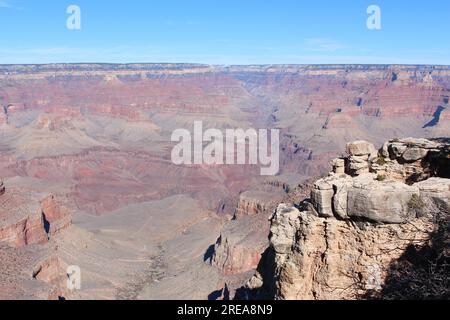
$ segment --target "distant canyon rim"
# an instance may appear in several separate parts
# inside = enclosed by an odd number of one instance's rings
[[[347,141],[367,140],[379,147],[386,141],[394,137],[441,138],[450,136],[450,66],[392,65],[291,65],[217,66],[190,64],[54,64],[50,65],[0,65],[0,243],[0,299],[212,299],[222,297],[225,288],[232,291],[242,286],[253,274],[268,244],[269,218],[280,203],[309,195],[307,182],[329,172],[329,160],[344,155]],[[171,139],[172,132],[180,128],[193,128],[195,121],[202,121],[204,129],[261,128],[280,131],[279,150],[279,173],[275,176],[261,176],[259,167],[250,164],[229,166],[200,164],[175,165],[170,157],[175,144]],[[82,274],[82,290],[68,291],[65,285],[67,266],[79,266]]]

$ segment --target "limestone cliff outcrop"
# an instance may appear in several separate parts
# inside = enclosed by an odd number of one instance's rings
[[[413,283],[392,286],[393,271],[404,260],[409,267],[420,258],[422,250],[429,250],[437,240],[434,236],[438,227],[448,233],[450,193],[450,179],[446,176],[448,168],[438,165],[449,160],[448,143],[442,141],[438,142],[420,139],[389,140],[378,153],[371,143],[358,141],[347,146],[349,157],[333,160],[333,172],[315,183],[310,200],[306,200],[294,207],[284,204],[279,205],[271,221],[270,236],[270,246],[263,255],[256,273],[236,295],[237,299],[273,298],[278,299],[357,299],[371,297],[383,298],[388,284],[399,292]],[[435,261],[449,261],[448,248],[436,254]],[[444,281],[444,290],[431,290],[436,298],[449,293]],[[410,289],[404,298],[421,296],[420,289],[413,294]],[[444,229],[437,225],[437,220],[443,221]],[[426,289],[422,289],[424,297],[430,297]],[[436,277],[428,283],[439,283]],[[435,256],[429,254],[428,259]]]
[[[372,222],[387,223],[401,223],[408,220],[410,211],[409,204],[412,198],[427,198],[434,199],[442,205],[448,202],[444,191],[450,184],[448,177],[449,157],[448,144],[441,142],[435,142],[423,139],[404,139],[392,140],[384,144],[383,148],[378,153],[372,144],[364,141],[356,141],[347,145],[348,158],[333,160],[333,171],[326,177],[317,181],[311,195],[311,201],[320,217],[336,217],[340,219],[364,219]]]

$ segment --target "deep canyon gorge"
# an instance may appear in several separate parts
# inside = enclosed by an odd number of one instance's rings
[[[376,175],[361,185],[371,185],[372,180],[403,180],[399,188],[409,195],[436,192],[445,199],[449,184],[442,190],[429,183],[434,178],[448,179],[445,159],[433,175],[406,181],[396,173],[424,173],[418,169],[430,150],[444,150],[450,136],[450,66],[378,65],[289,65],[217,66],[190,64],[55,64],[51,65],[0,65],[0,271],[0,299],[220,299],[226,296],[241,298],[309,298],[313,299],[356,298],[341,289],[331,290],[325,286],[332,282],[350,286],[352,278],[338,279],[330,271],[321,273],[297,267],[339,269],[348,263],[341,251],[363,250],[370,259],[378,252],[368,254],[365,245],[375,238],[385,240],[401,226],[386,227],[381,231],[359,219],[377,220],[378,216],[354,218],[353,222],[370,230],[364,234],[346,222],[347,212],[331,209],[334,181],[324,187],[316,182],[328,173],[332,163],[336,174],[345,174],[341,160],[350,153],[350,183],[363,173]],[[226,129],[280,129],[280,173],[275,176],[261,176],[259,165],[175,165],[171,160],[171,132],[181,128],[192,129],[195,121],[202,121],[205,128]],[[79,266],[82,273],[82,290],[68,291],[66,284],[67,266]],[[315,215],[307,216],[296,207],[312,194]],[[346,148],[348,142],[364,140],[374,144],[369,152]],[[368,163],[370,155],[382,148],[388,140],[386,162],[376,164],[379,153]],[[317,245],[308,258],[298,256],[299,247],[311,248],[313,242]],[[377,222],[398,224],[388,216]],[[272,270],[264,261],[270,258],[277,266]],[[330,253],[328,260],[320,257],[321,249]],[[337,211],[342,213],[342,221],[333,219]],[[427,220],[423,224],[424,230],[431,230]],[[330,246],[329,239],[345,239],[334,243]],[[408,194],[414,183],[422,184]],[[418,145],[417,138],[430,139]],[[296,266],[289,265],[289,259],[298,262]],[[367,279],[371,275],[355,270]],[[303,233],[303,240],[293,237]],[[279,279],[271,284],[270,276]],[[310,279],[299,285],[302,278]]]

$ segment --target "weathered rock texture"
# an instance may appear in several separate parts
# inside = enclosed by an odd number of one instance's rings
[[[447,199],[444,191],[449,183],[448,176],[449,155],[448,144],[421,139],[408,138],[388,141],[378,153],[373,145],[364,141],[359,141],[347,144],[348,158],[333,160],[333,171],[326,177],[317,181],[311,195],[311,201],[320,217],[336,217],[340,219],[364,219],[372,222],[389,223],[401,223],[406,221],[409,217],[410,210],[409,205],[412,199],[421,197],[434,199],[438,202],[445,203]],[[346,170],[342,168],[342,162],[347,164]]]
[[[1,270],[0,277],[0,300],[21,299],[45,299],[56,300],[66,295],[67,291],[66,284],[66,274],[56,253],[56,248],[51,246],[46,246],[30,245],[19,248],[14,248],[6,244],[0,243],[0,266]]]
[[[400,141],[408,145],[398,145],[390,141],[382,150],[392,150],[394,144],[399,153],[389,161],[396,161],[396,175],[389,175],[389,164],[379,164],[378,170],[384,169],[387,177],[382,179],[374,173],[369,157],[378,159],[373,145],[360,141],[348,145],[349,157],[343,160],[350,165],[354,156],[367,156],[367,171],[359,172],[348,166],[346,171],[348,175],[342,172],[342,161],[333,161],[333,172],[327,177],[316,182],[311,198],[312,204],[307,201],[297,208],[284,204],[279,205],[271,221],[270,244],[259,264],[257,272],[236,295],[237,299],[269,298],[282,299],[355,299],[382,294],[388,280],[392,278],[393,265],[405,257],[406,251],[412,248],[418,252],[430,244],[432,235],[436,230],[437,217],[449,213],[450,180],[442,177],[424,178],[446,171],[438,167],[428,170],[434,166],[435,156],[445,158],[447,147],[445,143],[438,144],[430,141],[405,139]],[[406,183],[411,162],[421,160],[421,165],[416,167],[419,180],[411,185]],[[443,279],[445,285],[449,279]],[[399,156],[405,161],[398,161]]]
[[[220,236],[214,246],[214,250],[211,259],[211,264],[220,269],[223,274],[227,276],[241,274],[256,269],[261,256],[268,244],[266,235],[269,230],[269,218],[271,213],[276,207],[278,202],[285,198],[285,193],[281,191],[281,186],[271,186],[272,193],[259,190],[257,191],[248,191],[241,194],[239,200],[233,220],[226,224],[222,231]]]
[[[72,218],[68,210],[56,200],[55,196],[49,196],[40,201],[42,195],[38,193],[14,188],[8,189],[1,182],[0,189],[0,271],[0,299],[58,299],[67,293],[65,284],[66,276],[59,259],[57,249],[49,241],[55,235],[71,226]]]
[[[35,193],[22,191],[16,189],[12,189],[6,191],[0,198],[0,242],[4,242],[16,247],[19,247],[32,244],[43,244],[47,242],[50,237],[67,228],[71,223],[71,216],[67,209],[57,202],[54,196],[46,197],[40,204],[39,199],[40,195]]]
[[[270,226],[270,217],[280,202],[290,202],[299,197],[305,196],[311,191],[310,186],[306,183],[300,187],[280,177],[275,177],[261,186],[259,186],[260,190],[248,191],[241,194],[233,220],[227,223],[223,229],[214,247],[211,258],[211,264],[219,269],[221,273],[227,276],[232,276],[241,274],[255,270],[262,255],[268,244],[267,234]],[[234,288],[230,286],[228,289],[232,291]]]
[[[40,203],[44,220],[46,225],[45,227],[47,232],[49,236],[54,236],[58,234],[70,226],[72,222],[72,217],[68,209],[64,206],[59,203],[54,195],[50,195],[43,199]]]

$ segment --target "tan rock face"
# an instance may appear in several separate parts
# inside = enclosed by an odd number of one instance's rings
[[[283,218],[283,213],[277,212],[274,218],[274,226],[272,230],[271,245],[274,249],[275,253],[273,260],[275,266],[270,270],[261,270],[248,284],[253,290],[258,289],[277,299],[304,300],[354,299],[368,290],[379,290],[384,282],[390,263],[400,257],[406,247],[412,243],[413,238],[418,245],[425,243],[428,238],[428,231],[432,230],[432,224],[421,220],[415,220],[413,225],[403,225],[367,226],[362,230],[346,222],[333,219],[319,218],[305,212],[299,212],[292,209],[281,208],[289,214]],[[256,281],[263,274],[273,274],[273,279]],[[271,280],[275,282],[272,293],[270,284]],[[416,228],[423,231],[418,232]]]
[[[408,138],[400,139],[391,140],[385,143],[380,151],[380,157],[377,162],[371,163],[370,167],[371,171],[378,173],[379,172],[389,178],[406,182],[411,183],[427,179],[432,176],[437,174],[435,166],[445,167],[448,163],[448,148],[447,144],[436,141],[432,141],[424,139]]]
[[[259,191],[246,191],[240,195],[239,202],[237,206],[236,212],[236,216],[254,215],[263,214],[267,212],[269,208],[270,209],[276,206],[277,202],[277,198],[281,198],[278,196],[274,197],[272,192],[272,197],[270,192]]]
[[[0,299],[47,299],[56,300],[66,292],[65,285],[66,276],[61,267],[59,258],[49,242],[49,237],[54,235],[57,230],[61,230],[69,225],[71,220],[71,215],[56,202],[53,196],[44,199],[39,206],[38,195],[27,191],[19,191],[13,188],[7,190],[0,179],[0,270]]]
[[[432,201],[436,204],[438,208],[445,211],[450,212],[450,179],[436,178],[430,178],[430,179],[414,184],[420,191],[421,196],[426,199],[430,199]]]
[[[48,283],[53,283],[57,282],[64,273],[61,264],[57,256],[51,256],[37,263],[33,270],[32,278]]]
[[[337,174],[344,174],[345,172],[345,159],[334,159],[333,161],[332,159],[333,172]]]
[[[419,195],[419,189],[413,186],[409,186],[400,182],[381,182],[376,180],[371,174],[363,178],[355,179],[352,187],[348,189],[347,198],[347,215],[351,218],[357,218],[364,219],[369,221],[385,223],[400,223],[405,222],[409,214],[409,203],[414,195]]]
[[[362,156],[350,156],[349,159],[349,163],[348,168],[351,175],[355,175],[355,176],[369,173],[369,157],[368,155],[364,155]]]
[[[266,234],[269,232],[269,222],[266,215],[258,216],[245,216],[241,217],[237,220],[232,221],[226,226],[214,247],[214,251],[211,260],[211,264],[219,269],[226,276],[239,274],[255,270],[261,258],[261,255],[267,247],[268,243]]]
[[[366,174],[353,178],[346,176],[333,175],[316,182],[315,187],[311,194],[311,201],[315,209],[321,217],[337,217],[341,219],[358,218],[365,219],[373,222],[390,223],[400,223],[407,219],[409,210],[408,205],[413,195],[419,195],[419,188],[415,186],[410,186],[400,182],[392,181],[378,181],[376,175],[372,174]]]
[[[219,269],[224,276],[233,276],[255,270],[268,243],[267,233],[269,232],[269,218],[277,206],[286,196],[287,184],[279,180],[270,180],[266,185],[259,187],[263,190],[252,190],[241,193],[233,220],[228,223],[223,229],[217,242],[214,246],[214,251],[211,258],[211,265]]]
[[[348,219],[349,215],[348,214],[349,210],[348,209],[348,197],[349,191],[353,186],[353,182],[350,177],[346,176],[347,177],[336,179],[333,183],[333,188],[335,192],[332,197],[334,214],[341,219]]]
[[[426,157],[428,153],[428,150],[423,148],[418,148],[415,147],[411,148],[407,148],[403,154],[402,153],[402,157],[405,161],[409,162],[412,162],[420,160]]]
[[[450,176],[449,170],[444,168],[450,167],[450,160],[448,146],[445,142],[425,140],[427,139],[406,138],[391,140],[385,143],[378,153],[372,153],[369,155],[359,155],[372,148],[361,142],[350,143],[347,149],[350,155],[347,159],[347,167],[345,172],[352,176],[356,176],[366,174],[370,172],[378,174],[385,179],[389,179],[412,184],[419,181],[425,180],[433,176],[437,176],[447,178]],[[359,151],[361,149],[366,151]],[[336,170],[332,170],[336,173]]]
[[[32,244],[42,244],[47,242],[48,240],[47,234],[45,233],[44,222],[41,215],[38,211],[37,213],[31,214],[19,221],[10,225],[1,227],[0,230],[0,237],[1,241],[6,242],[14,246],[19,247]]]
[[[447,185],[444,178],[428,180],[432,174],[439,174],[446,165],[439,162],[448,160],[447,144],[423,139],[406,138],[394,140],[385,143],[378,156],[373,155],[375,149],[371,143],[360,141],[347,144],[347,150],[350,155],[347,159],[336,159],[332,161],[333,172],[327,177],[317,181],[311,194],[311,202],[318,213],[321,217],[337,217],[341,219],[355,218],[384,223],[400,223],[408,219],[411,199],[415,196],[429,197],[430,190],[434,190],[433,201],[437,202],[436,197],[441,197],[442,202],[446,203],[447,197],[442,191]],[[344,162],[349,163],[343,175],[341,168]],[[439,183],[444,183],[439,192],[435,191]],[[425,180],[422,184],[414,185],[414,183]]]
[[[327,184],[321,184],[322,188],[317,186],[311,193],[311,200],[318,214],[323,217],[333,217],[333,204],[332,200],[334,195],[333,185],[329,185],[325,188],[324,186]]]
[[[405,256],[407,248],[429,248],[430,238],[440,227],[435,223],[443,214],[450,212],[450,180],[443,177],[433,177],[407,184],[407,179],[396,179],[371,173],[365,173],[352,176],[338,171],[342,163],[340,159],[332,162],[334,172],[316,182],[311,193],[311,203],[305,202],[302,211],[284,204],[279,205],[271,221],[270,246],[260,263],[257,273],[247,283],[240,298],[313,299],[355,299],[381,292],[396,261]],[[430,155],[444,157],[447,146],[423,139],[406,139],[386,143],[379,154],[389,154],[388,163],[366,161],[372,171],[383,167],[386,174],[393,168],[404,178],[411,174],[412,162],[421,161],[421,167],[415,166],[417,173],[424,173],[424,168],[432,168],[434,159]],[[350,164],[354,157],[359,157],[373,149],[364,142],[349,144]],[[430,175],[443,172],[439,166],[425,173]],[[395,167],[389,161],[396,162]]]
[[[277,209],[272,220],[270,231],[271,231],[271,245],[274,250],[277,254],[285,254],[290,251],[295,243],[295,238],[297,230],[299,226],[300,211],[296,208],[290,207],[284,204],[280,204]]]

